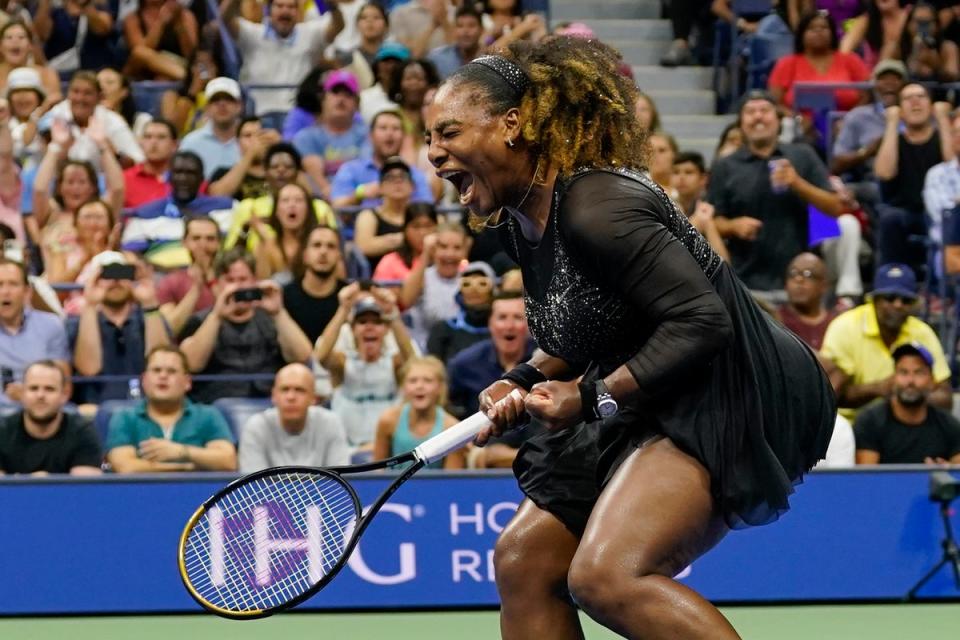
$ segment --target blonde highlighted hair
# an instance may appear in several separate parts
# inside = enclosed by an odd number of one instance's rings
[[[431,369],[440,384],[441,391],[437,403],[442,407],[446,405],[447,401],[447,375],[445,366],[441,360],[434,356],[417,356],[409,358],[401,368],[399,377],[401,386],[405,384],[408,376],[413,368],[419,366]]]

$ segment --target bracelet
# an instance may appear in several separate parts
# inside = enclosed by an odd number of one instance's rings
[[[535,384],[547,381],[546,376],[536,367],[528,363],[521,363],[503,375],[500,379],[509,381],[514,383],[528,393]]]
[[[59,155],[63,152],[63,148],[60,144],[55,142],[50,142],[47,147],[47,151],[56,154],[54,155]]]
[[[394,311],[393,313],[389,314],[384,314],[382,317],[385,322],[391,323],[397,320],[400,316],[398,312]]]
[[[598,421],[600,418],[596,408],[597,404],[596,380],[588,380],[585,378],[578,383],[578,389],[580,393],[581,403],[581,415],[585,422],[590,423]]]
[[[142,311],[144,315],[155,313],[159,313],[160,309],[159,306],[153,306],[151,307],[144,307],[143,306]]]

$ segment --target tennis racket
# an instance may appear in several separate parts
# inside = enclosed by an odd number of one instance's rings
[[[396,490],[420,469],[465,445],[491,422],[479,412],[421,444],[412,451],[372,463],[331,468],[297,467],[293,466],[269,468],[235,480],[203,503],[187,522],[179,542],[178,559],[180,575],[190,595],[205,609],[227,618],[244,619],[261,618],[295,606],[320,591],[340,572],[368,525]],[[345,475],[389,468],[412,462],[364,513],[355,489],[344,479]]]

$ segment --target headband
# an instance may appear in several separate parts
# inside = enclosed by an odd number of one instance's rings
[[[530,85],[530,80],[520,67],[510,60],[502,56],[496,55],[487,55],[476,58],[468,64],[476,64],[489,68],[502,78],[517,94],[522,96]]]

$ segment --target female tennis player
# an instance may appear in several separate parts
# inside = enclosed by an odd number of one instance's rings
[[[763,313],[729,268],[644,171],[645,134],[634,116],[635,88],[616,72],[617,55],[601,43],[560,37],[539,45],[516,43],[500,55],[483,57],[462,67],[440,88],[428,117],[429,156],[439,175],[453,183],[473,218],[497,227],[504,245],[522,267],[529,325],[541,350],[481,393],[481,405],[499,430],[517,425],[530,416],[548,429],[522,446],[513,469],[527,498],[498,541],[495,555],[504,639],[582,639],[574,602],[599,623],[628,638],[738,638],[736,631],[708,601],[671,578],[735,527],[768,523],[787,510],[792,486],[824,455],[835,419],[834,394],[812,351]],[[493,405],[515,389],[523,390],[524,399]]]

